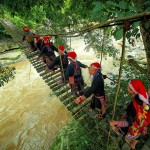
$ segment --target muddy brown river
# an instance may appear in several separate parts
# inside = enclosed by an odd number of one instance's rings
[[[0,150],[20,150],[18,149],[27,150],[44,150],[49,148],[57,134],[60,129],[66,124],[70,121],[71,117],[69,113],[63,104],[58,100],[56,96],[52,95],[50,96],[50,92],[52,94],[52,92],[42,79],[37,73],[35,69],[30,64],[28,60],[19,62],[14,65],[16,68],[16,73],[15,78],[3,87],[0,91]]]

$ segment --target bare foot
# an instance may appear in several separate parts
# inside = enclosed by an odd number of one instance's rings
[[[138,140],[132,140],[125,138],[125,140],[131,148],[131,149],[135,149],[136,143],[137,145]]]
[[[78,98],[78,97],[75,93],[73,96],[74,99]]]
[[[129,146],[133,149],[135,149],[136,143],[137,145],[138,140],[132,140],[130,144],[132,144]]]
[[[102,119],[103,118],[101,114],[97,114],[93,117],[96,119]]]

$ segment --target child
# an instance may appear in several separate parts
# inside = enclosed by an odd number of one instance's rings
[[[83,64],[79,61],[77,61],[77,56],[75,52],[73,50],[72,52],[68,52],[68,59],[70,62],[70,63],[67,68],[65,75],[65,80],[69,80],[69,85],[70,83],[72,94],[73,92],[73,97],[76,98],[77,98],[79,92],[80,96],[81,95],[83,94],[84,86],[84,81],[82,76],[81,67],[84,68],[88,67],[87,66]]]
[[[23,43],[24,40],[28,40],[27,41],[31,49],[31,51],[35,51],[36,49],[34,41],[34,33],[31,32],[29,28],[30,27],[25,26],[23,27],[24,35],[22,41]]]
[[[51,70],[54,71],[54,67],[57,66],[59,66],[60,67],[61,75],[62,78],[60,82],[57,83],[60,84],[63,82],[64,82],[65,78],[64,80],[64,75],[66,71],[67,65],[68,67],[68,62],[67,53],[64,46],[62,45],[58,47],[60,54],[60,56],[57,56],[53,61],[51,65],[47,67]],[[62,65],[61,63],[62,60]],[[63,70],[62,68],[63,66]]]
[[[95,62],[91,64],[89,68],[89,74],[93,76],[93,80],[90,88],[86,91],[85,91],[84,95],[83,95],[76,100],[75,103],[78,104],[84,100],[86,98],[92,95],[93,94],[90,105],[91,109],[93,109],[97,108],[99,111],[101,108],[102,112],[102,117],[105,117],[106,109],[106,101],[105,97],[104,84],[103,75],[101,73],[100,68],[101,70],[101,65],[97,62]]]
[[[123,120],[117,121],[110,121],[110,125],[114,131],[118,133],[118,134],[122,134],[125,138],[126,141],[132,149],[135,149],[135,147],[138,141],[138,137],[142,134],[145,134],[146,128],[150,122],[150,118],[149,105],[148,97],[147,93],[143,84],[140,80],[131,80],[129,83],[128,88],[128,92],[133,96],[132,100],[128,106],[127,107],[125,117],[124,115]]]

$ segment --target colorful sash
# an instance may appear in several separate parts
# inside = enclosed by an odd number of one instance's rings
[[[138,105],[135,99],[133,99],[133,104],[135,108],[136,112],[135,120],[131,127],[130,127],[127,135],[126,138],[131,139],[137,139],[144,130],[146,126],[148,126],[150,123],[150,112],[146,110],[144,110],[143,106]]]

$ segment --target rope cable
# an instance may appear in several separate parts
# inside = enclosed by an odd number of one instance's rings
[[[70,50],[71,48],[71,34],[70,36]],[[71,29],[69,24],[69,32],[71,32]]]
[[[103,31],[103,36],[102,45],[101,49],[102,47],[101,51],[100,62],[100,65],[102,63],[103,55],[104,46],[105,42],[104,44],[105,40],[105,28]],[[100,33],[100,28],[99,31]]]

